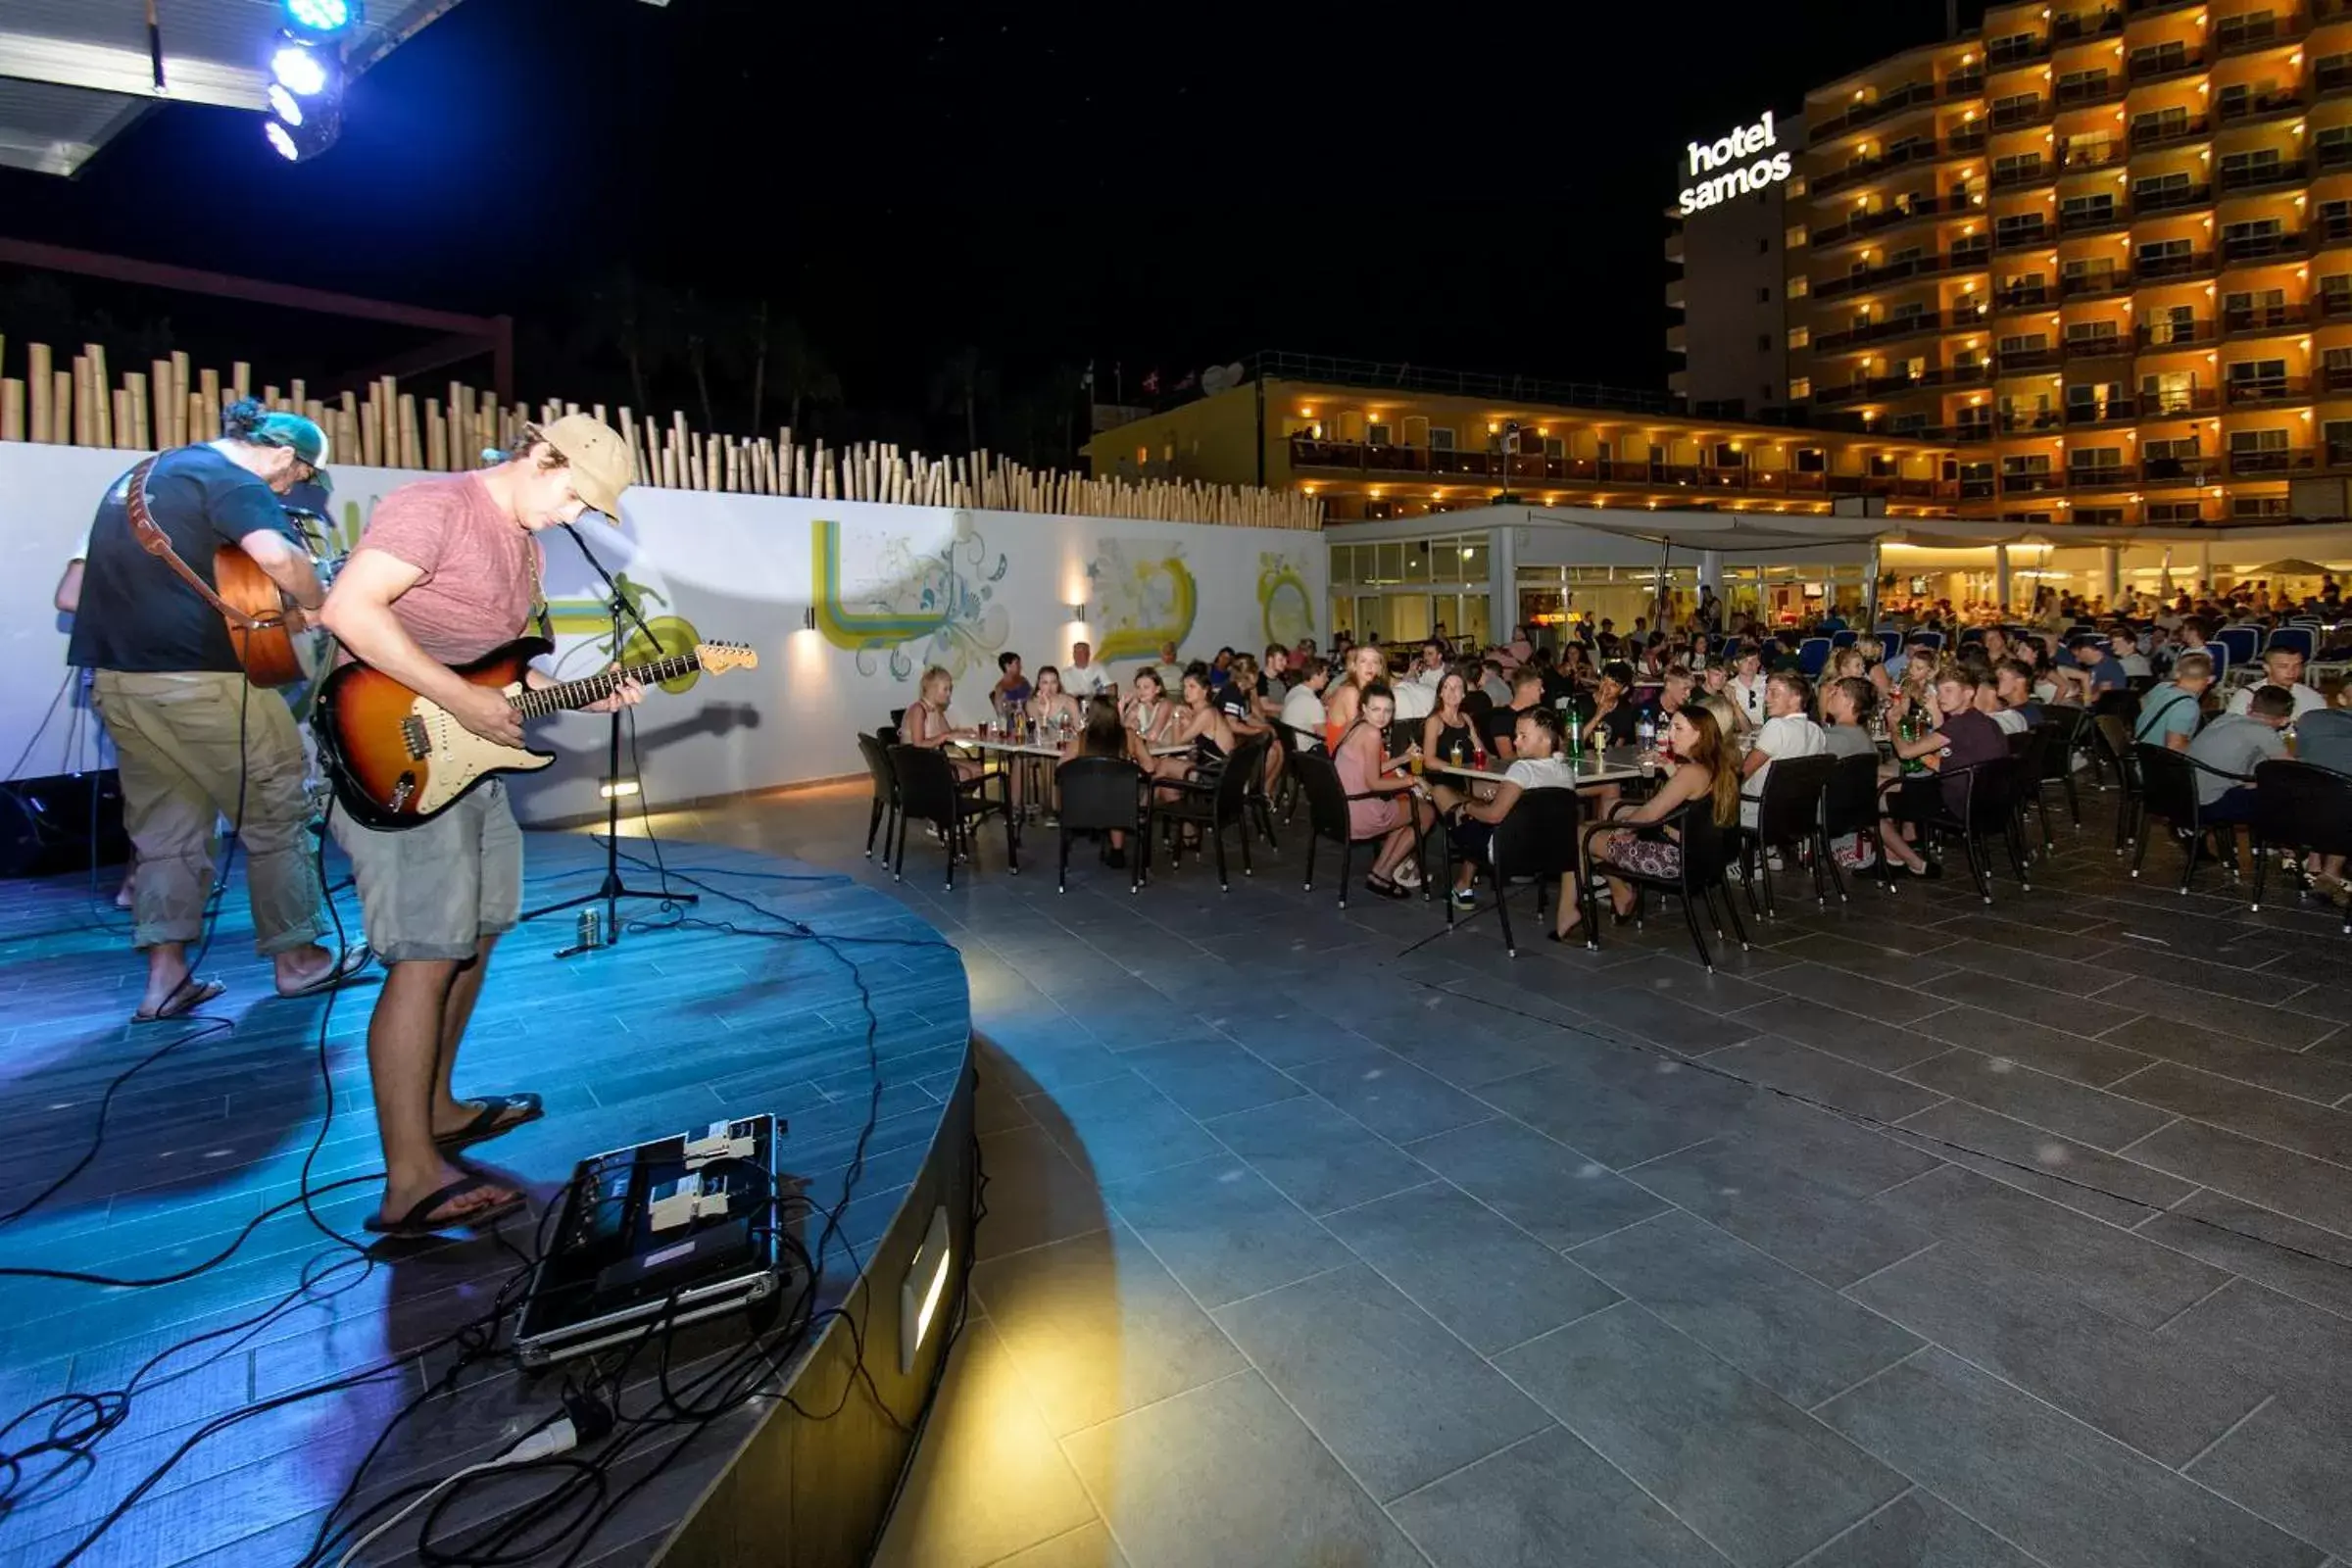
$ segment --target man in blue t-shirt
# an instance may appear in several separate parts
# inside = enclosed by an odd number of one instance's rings
[[[2183,653],[2175,662],[2170,680],[2155,685],[2143,696],[2133,737],[2136,743],[2160,745],[2177,752],[2186,752],[2201,720],[2201,699],[2213,682],[2212,657],[2202,652]]]
[[[324,597],[310,557],[292,538],[279,498],[324,469],[328,445],[317,423],[247,400],[231,408],[221,439],[166,452],[132,469],[107,491],[91,528],[75,603],[67,662],[92,670],[93,700],[117,749],[126,827],[138,857],[133,943],[146,954],[149,974],[133,1022],[181,1015],[220,995],[221,985],[191,974],[185,949],[200,938],[215,874],[212,840],[219,817],[234,820],[245,851],[257,950],[271,960],[278,994],[299,997],[329,986],[368,961],[365,948],[339,957],[323,949],[322,894],[312,865],[305,753],[286,703],[247,682],[220,611],[142,543],[129,512],[134,482],[150,518],[179,561],[212,587],[217,554],[239,549],[304,611],[316,610]]]
[[[2129,689],[2129,671],[2106,640],[2090,637],[2079,641],[2073,649],[2076,665],[2086,674],[2089,695],[2094,699],[2104,691]]]

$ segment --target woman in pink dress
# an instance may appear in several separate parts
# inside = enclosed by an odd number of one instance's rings
[[[1402,765],[1390,766],[1382,736],[1394,717],[1394,696],[1386,683],[1375,679],[1361,688],[1357,717],[1334,748],[1334,765],[1348,800],[1350,836],[1358,841],[1380,835],[1380,845],[1365,884],[1370,892],[1392,899],[1404,899],[1421,881],[1417,865],[1410,864],[1418,836],[1434,822],[1434,809],[1419,779]]]

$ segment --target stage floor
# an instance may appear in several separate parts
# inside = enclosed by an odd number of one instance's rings
[[[967,999],[956,952],[906,906],[844,876],[761,853],[668,844],[668,862],[771,913],[707,897],[695,917],[776,931],[797,920],[837,944],[773,940],[702,928],[632,930],[616,948],[557,961],[576,931],[568,912],[524,925],[500,946],[458,1073],[459,1093],[536,1091],[548,1116],[468,1156],[528,1186],[539,1207],[583,1155],[762,1109],[790,1119],[785,1165],[808,1180],[808,1246],[838,1208],[815,1306],[832,1307],[925,1157],[968,1049]],[[283,1310],[155,1366],[90,1462],[30,1459],[0,1521],[0,1563],[61,1562],[155,1466],[195,1445],[76,1560],[149,1567],[296,1563],[386,1420],[462,1358],[460,1346],[404,1357],[484,1311],[532,1243],[523,1221],[496,1239],[379,1248],[371,1260],[322,1235],[296,1205],[261,1223],[221,1264],[184,1282],[132,1291],[47,1280],[0,1279],[0,1419],[63,1391],[113,1391],[172,1342]],[[107,1082],[150,1052],[182,1039],[115,1094],[97,1157],[66,1187],[0,1234],[0,1263],[145,1278],[189,1268],[226,1248],[256,1215],[300,1192],[301,1168],[327,1109],[317,1057],[323,1014],[335,1113],[311,1174],[312,1190],[379,1167],[363,1042],[374,978],[334,1000],[275,1000],[267,963],[255,957],[241,873],[234,877],[206,972],[230,988],[194,1020],[128,1026],[140,975],[109,875],[95,890],[84,880],[0,886],[0,1214],[28,1200],[88,1148]],[[555,1403],[553,1378],[528,1388],[494,1359],[467,1366],[456,1395],[423,1403],[368,1469],[362,1500],[501,1451]],[[646,1560],[759,1418],[749,1405],[719,1418],[673,1455],[683,1428],[648,1443],[612,1473],[612,1494],[658,1470],[599,1530],[580,1563]],[[580,835],[532,834],[525,906],[595,887],[603,853]],[[681,1332],[670,1377],[683,1386],[744,1342],[740,1324]],[[356,1238],[380,1190],[368,1182],[330,1191],[314,1205],[326,1227]],[[205,1423],[320,1382],[381,1368],[355,1387],[268,1409],[205,1437]],[[549,1485],[545,1475],[468,1498],[452,1520],[491,1516]],[[415,1518],[367,1553],[369,1564],[414,1560]],[[854,1188],[849,1173],[871,1109],[878,1115]],[[28,1424],[0,1440],[0,1450],[22,1450],[34,1434]],[[658,926],[673,916],[638,903],[629,916]],[[861,980],[873,1004],[871,1064]],[[629,1378],[642,1400],[650,1355]]]

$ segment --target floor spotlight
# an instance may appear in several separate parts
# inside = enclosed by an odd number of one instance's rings
[[[303,162],[325,153],[338,140],[346,72],[336,45],[300,36],[290,28],[282,30],[271,46],[268,61],[266,136],[272,148],[290,162]],[[336,0],[289,0],[289,10],[300,3],[323,14]]]

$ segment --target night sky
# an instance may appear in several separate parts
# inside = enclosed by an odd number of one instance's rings
[[[265,150],[255,117],[186,105],[162,109],[70,182],[0,171],[0,229],[19,235],[464,310],[514,313],[524,324],[523,393],[623,398],[618,359],[597,344],[583,294],[623,265],[701,301],[760,300],[799,321],[845,387],[838,433],[948,437],[936,384],[942,364],[974,349],[992,395],[1009,396],[1059,367],[1123,364],[1130,392],[1146,368],[1176,375],[1263,347],[1659,387],[1665,377],[1662,240],[1682,144],[1774,109],[1795,111],[1808,85],[1944,31],[1944,0],[1419,8],[1416,28],[1340,7],[1254,7],[1216,24],[1203,7],[809,6],[761,0],[465,0],[353,86],[341,145],[316,164],[289,169]],[[663,372],[656,401],[686,404],[682,369]],[[142,302],[111,300],[117,318],[137,318]],[[202,311],[162,303],[183,324]]]

